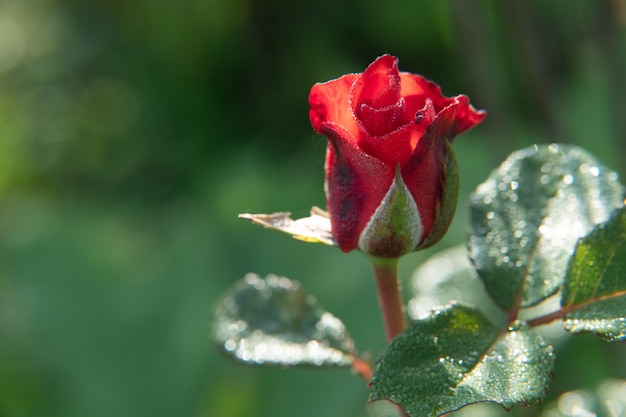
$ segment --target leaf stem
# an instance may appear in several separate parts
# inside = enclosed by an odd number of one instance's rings
[[[542,316],[527,321],[528,326],[534,327],[551,323],[553,321],[564,318],[568,314],[574,311],[578,310],[591,304],[619,297],[626,296],[626,289],[615,293],[602,296],[587,300],[578,304],[565,306],[560,309]]]
[[[353,372],[357,373],[364,379],[366,383],[370,384],[369,383],[372,377],[373,373],[369,360],[365,359],[355,356],[353,362],[352,368]]]
[[[542,325],[548,324],[556,320],[561,319],[573,309],[562,308],[562,309],[553,312],[527,321],[527,325],[530,327],[534,327]]]
[[[372,258],[372,264],[377,286],[379,303],[381,308],[385,327],[387,342],[397,335],[403,332],[406,327],[406,322],[400,288],[397,273],[398,258],[388,259]]]
[[[527,262],[524,268],[524,274],[521,281],[520,286],[516,294],[512,308],[508,312],[508,322],[511,323],[518,319],[519,312],[522,306],[525,285],[530,273],[530,265],[533,260],[533,257],[536,251],[538,246],[538,242],[541,237],[541,234],[534,243],[532,248]]]

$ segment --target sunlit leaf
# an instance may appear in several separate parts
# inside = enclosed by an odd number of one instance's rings
[[[330,219],[327,212],[317,207],[312,207],[310,216],[295,220],[291,219],[291,213],[287,212],[283,212],[268,214],[252,214],[246,213],[238,215],[240,218],[248,220],[255,224],[271,229],[291,235],[293,238],[307,242],[322,243],[326,245],[337,246],[330,229]]]
[[[594,225],[606,221],[612,211],[623,204],[623,187],[617,181],[617,174],[602,166],[596,159],[578,147],[552,144],[532,147],[515,152],[477,188],[471,199],[471,232],[469,244],[471,258],[489,294],[497,304],[506,310],[534,305],[556,292],[561,284],[566,271],[567,263],[572,254],[577,240],[588,233]]]
[[[215,313],[215,322],[212,332],[212,338],[223,351],[239,361],[250,364],[292,366],[349,366],[353,363],[354,344],[341,321],[323,309],[314,297],[306,293],[297,282],[270,274],[265,280],[254,274],[248,274],[244,279],[236,283],[231,291],[221,299]]]
[[[369,400],[387,399],[399,405],[412,417],[437,416],[476,402],[494,402],[508,408],[516,404],[526,404],[543,398],[553,369],[553,354],[551,346],[547,345],[539,335],[522,325],[510,328],[502,334],[499,328],[493,325],[476,308],[460,305],[451,305],[433,313],[430,317],[414,322],[405,332],[393,339],[381,357],[372,379],[373,387]]]
[[[626,342],[626,207],[616,211],[609,221],[596,227],[591,233],[580,241],[571,260],[563,288],[562,307],[572,311],[565,316],[564,323],[567,330],[573,333],[590,332],[595,333],[610,341]]]

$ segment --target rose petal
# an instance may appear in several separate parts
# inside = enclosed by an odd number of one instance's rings
[[[359,74],[348,74],[340,78],[323,83],[315,84],[312,88],[309,95],[309,103],[310,107],[309,116],[312,126],[316,132],[323,134],[326,124],[336,124],[351,132],[352,137],[356,138],[359,128],[352,112],[349,100],[349,96],[352,85],[359,76]]]
[[[358,138],[359,147],[369,154],[381,160],[392,168],[399,164],[403,166],[412,155],[420,139],[432,121],[435,117],[435,111],[432,104],[432,101],[428,99],[423,108],[414,113],[411,118],[412,122],[400,127],[400,128],[381,137],[372,137],[368,133],[362,131]]]
[[[454,131],[454,136],[458,135],[472,128],[483,120],[486,116],[487,112],[483,110],[476,110],[469,102],[469,98],[464,95],[460,95],[454,98],[457,105],[456,114],[455,116],[458,121],[456,124]]]
[[[419,75],[403,72],[400,73],[401,81],[401,96],[407,100],[407,105],[415,106],[413,112],[424,106],[426,99],[431,99],[437,113],[453,102],[453,99],[446,97],[442,94],[441,89],[437,84],[426,78]]]
[[[349,252],[357,247],[359,235],[386,194],[394,179],[394,169],[386,165],[381,161],[365,153],[349,141],[343,139],[348,133],[338,126],[334,126],[334,130],[327,130],[325,134],[329,140],[326,159],[326,184],[327,208],[330,215],[332,232],[339,247],[345,252]]]
[[[422,221],[423,231],[422,229],[423,237],[428,235],[432,229],[435,217],[437,204],[442,193],[442,175],[444,174],[445,154],[446,151],[444,137],[429,134],[430,128],[425,135],[420,139],[414,152],[406,163],[402,168],[401,173],[406,185],[414,199],[418,208]]]
[[[377,109],[388,107],[395,104],[399,101],[401,88],[398,67],[398,59],[389,55],[384,55],[379,57],[371,64],[366,69],[354,84],[353,88],[351,92],[352,108],[354,114],[357,114],[359,105],[366,104]]]
[[[487,113],[483,110],[477,111],[470,105],[468,97],[464,95],[460,95],[453,98],[453,102],[448,106],[440,111],[436,116],[435,119],[429,128],[433,136],[440,137],[445,136],[448,140],[452,141],[455,136],[468,130],[475,126],[485,118]]]
[[[357,118],[362,124],[369,135],[376,137],[383,136],[400,128],[410,123],[413,118],[406,111],[403,97],[398,102],[384,108],[376,108],[364,103],[359,105],[357,111]]]

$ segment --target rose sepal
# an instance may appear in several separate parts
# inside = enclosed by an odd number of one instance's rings
[[[360,234],[358,244],[358,248],[363,252],[375,258],[397,258],[414,250],[419,244],[423,228],[418,207],[415,202],[401,175],[400,165],[398,164],[395,171],[395,176],[388,191]]]

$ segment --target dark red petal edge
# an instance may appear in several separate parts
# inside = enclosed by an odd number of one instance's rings
[[[326,187],[327,209],[330,216],[332,233],[342,251],[349,252],[357,247],[360,234],[386,194],[393,181],[394,175],[394,169],[367,154],[352,144],[352,140],[344,137],[349,133],[339,126],[327,125],[327,130],[322,133],[329,139],[326,161]]]
[[[419,141],[413,154],[402,168],[401,172],[405,183],[416,203],[422,222],[423,229],[420,243],[431,231],[435,220],[437,203],[442,193],[441,177],[443,173],[443,166],[445,159],[445,143],[442,138],[430,134],[428,129],[425,134]]]

